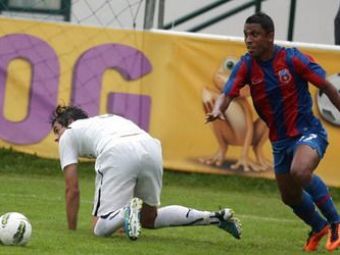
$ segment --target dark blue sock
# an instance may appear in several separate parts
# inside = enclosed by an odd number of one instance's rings
[[[305,191],[311,196],[314,202],[320,210],[322,214],[326,217],[329,223],[336,223],[340,221],[339,215],[331,197],[329,193],[329,191],[327,187],[320,177],[313,175],[312,179],[309,185],[305,187]]]
[[[298,204],[290,207],[294,210],[292,211],[307,224],[311,227],[314,232],[319,232],[327,223],[327,221],[320,215],[316,209],[313,201],[310,195],[309,195],[305,192],[303,192],[302,201]]]

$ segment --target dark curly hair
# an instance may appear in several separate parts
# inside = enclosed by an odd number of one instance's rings
[[[52,128],[55,123],[56,122],[60,123],[62,126],[66,127],[73,121],[80,119],[85,119],[89,117],[87,113],[85,111],[78,107],[74,106],[64,106],[58,105],[54,111],[52,113],[50,119],[50,121]]]
[[[258,12],[252,15],[247,18],[245,23],[248,24],[255,23],[261,25],[261,26],[267,33],[274,32],[274,23],[271,17],[268,15],[262,12]]]

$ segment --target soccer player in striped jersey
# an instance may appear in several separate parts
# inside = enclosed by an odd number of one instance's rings
[[[246,85],[250,86],[251,95],[255,109],[260,117],[264,120],[270,130],[269,136],[273,151],[275,176],[281,195],[282,201],[291,208],[296,215],[312,228],[304,247],[305,251],[315,251],[321,238],[328,234],[326,248],[331,252],[340,246],[339,227],[340,219],[327,187],[320,177],[313,173],[324,154],[328,144],[327,134],[319,120],[312,113],[312,99],[308,89],[308,81],[325,93],[340,112],[340,96],[336,89],[325,77],[325,71],[310,57],[304,54],[295,48],[287,48],[279,46],[274,43],[274,24],[271,18],[266,14],[259,12],[247,18],[244,27],[244,41],[248,51],[235,66],[228,81],[226,82],[223,93],[217,99],[212,112],[207,114],[206,118],[208,122],[220,118],[224,118],[223,114],[227,109],[232,99],[238,96],[241,88]],[[318,208],[321,214],[315,208]]]

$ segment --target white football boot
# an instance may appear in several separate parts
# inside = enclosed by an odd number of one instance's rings
[[[142,207],[143,202],[141,199],[137,198],[132,198],[129,203],[129,205],[125,208],[124,215],[124,230],[127,236],[132,240],[137,240],[141,232],[140,212]]]
[[[239,239],[241,238],[241,224],[239,219],[233,216],[234,213],[232,209],[224,208],[226,209],[221,209],[220,211],[216,212],[215,213],[216,218],[219,220],[218,227],[227,232],[231,234],[234,238]]]

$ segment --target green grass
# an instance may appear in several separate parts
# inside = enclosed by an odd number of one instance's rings
[[[210,210],[215,210],[220,207],[230,207],[234,209],[237,216],[241,219],[243,227],[243,235],[241,240],[234,239],[229,235],[213,226],[167,228],[156,230],[143,230],[140,239],[134,242],[129,240],[123,235],[116,235],[106,238],[95,237],[91,231],[90,223],[91,203],[93,195],[94,175],[92,163],[82,163],[79,173],[80,178],[81,202],[78,231],[68,231],[66,227],[64,196],[64,181],[59,166],[59,162],[55,160],[48,160],[7,150],[0,150],[1,165],[0,170],[0,214],[11,211],[17,211],[25,214],[31,221],[33,228],[32,238],[26,247],[16,247],[0,246],[0,254],[23,254],[27,255],[60,254],[84,255],[91,254],[120,254],[129,255],[178,254],[213,255],[224,254],[241,255],[304,254],[301,250],[309,229],[294,216],[280,201],[275,183],[270,180],[232,176],[222,176],[202,174],[188,174],[169,171],[165,171],[164,178],[164,188],[162,194],[162,205],[179,204],[199,209]],[[340,206],[340,190],[332,187],[331,191],[338,206]],[[328,254],[322,246],[318,254]]]

